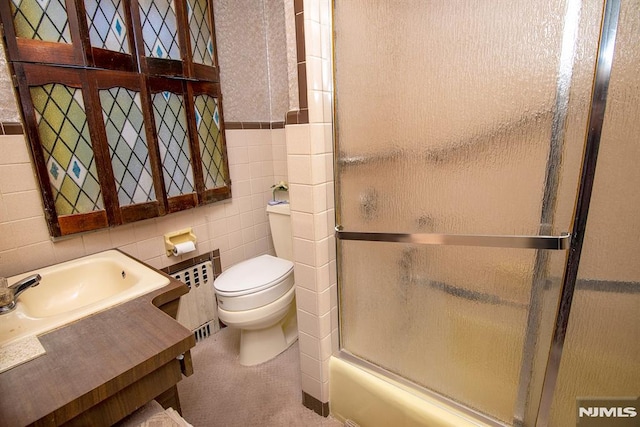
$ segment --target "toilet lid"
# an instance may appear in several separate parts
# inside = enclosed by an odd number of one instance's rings
[[[257,257],[244,261],[231,267],[214,280],[214,286],[215,290],[227,294],[238,294],[238,295],[260,291],[275,285],[292,272],[294,264],[290,261],[268,255],[262,255]]]

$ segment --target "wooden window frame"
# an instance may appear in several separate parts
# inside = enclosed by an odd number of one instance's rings
[[[16,36],[9,2],[0,2],[0,17],[2,21],[8,62],[13,74],[37,176],[41,190],[45,214],[52,238],[120,225],[164,215],[231,198],[231,183],[229,172],[216,46],[212,0],[206,0],[208,4],[207,16],[213,47],[213,67],[193,62],[190,33],[185,0],[176,0],[177,36],[181,60],[165,59],[146,57],[142,32],[138,0],[123,0],[129,54],[91,47],[84,0],[65,0],[72,43],[59,43],[21,38]],[[67,215],[57,215],[55,204],[39,133],[37,120],[29,88],[55,83],[81,89],[101,193],[105,210]],[[121,87],[140,94],[143,117],[156,200],[124,206],[119,205],[116,181],[114,177],[99,91],[115,87]],[[152,93],[169,91],[182,96],[187,120],[187,141],[193,174],[194,192],[171,197],[167,195],[163,178],[163,171],[152,103]],[[195,116],[194,98],[203,93],[217,100],[223,168],[224,185],[210,190],[205,187]]]

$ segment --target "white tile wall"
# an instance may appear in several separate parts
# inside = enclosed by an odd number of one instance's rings
[[[233,196],[230,200],[132,224],[51,241],[44,218],[42,204],[24,136],[0,136],[0,205],[0,276],[8,276],[112,248],[118,248],[156,267],[161,268],[215,249],[220,249],[223,268],[262,253],[274,253],[265,208],[272,195],[270,186],[281,180],[287,181],[285,129],[270,130],[230,130],[226,131]],[[178,257],[167,257],[164,252],[163,234],[191,226],[198,239],[196,253]],[[275,162],[279,162],[276,174]]]
[[[335,227],[333,177],[332,101],[331,28],[331,6],[329,0],[304,0],[308,100],[309,106],[309,124],[286,126],[286,133],[294,243],[295,270],[297,290],[302,390],[324,403],[329,400],[328,385],[328,364],[331,353],[338,350],[337,292],[335,239],[332,234]]]
[[[329,0],[304,0],[309,124],[288,126],[284,129],[268,130],[227,130],[227,139],[233,199],[180,213],[55,242],[50,241],[41,211],[41,204],[24,139],[20,136],[0,136],[0,144],[3,154],[0,158],[0,275],[7,276],[92,253],[110,247],[116,247],[159,268],[181,260],[163,255],[162,234],[192,225],[198,237],[198,254],[220,248],[223,268],[255,255],[273,251],[264,207],[272,195],[270,186],[280,180],[289,181],[295,249],[295,267],[303,391],[323,402],[328,402],[328,359],[338,348],[337,299],[334,227],[332,114],[331,5]]]

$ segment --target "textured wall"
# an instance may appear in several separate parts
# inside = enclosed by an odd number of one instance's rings
[[[224,113],[226,121],[270,121],[270,107],[267,59],[267,49],[265,33],[265,24],[262,0],[214,0],[214,7],[217,46],[221,77],[221,85],[224,98]]]
[[[218,55],[221,73],[221,83],[224,100],[225,121],[282,121],[289,108],[289,79],[287,41],[284,4],[292,0],[214,0],[214,9]]]
[[[19,122],[20,118],[15,99],[15,95],[11,83],[11,79],[6,60],[4,48],[4,44],[1,37],[0,39],[0,122]]]
[[[284,14],[287,55],[288,77],[289,105],[288,110],[295,110],[299,109],[298,79],[296,30],[295,21],[295,13],[293,0],[284,0]]]
[[[264,0],[264,4],[266,29],[268,71],[269,76],[270,106],[271,121],[283,121],[289,108],[289,81],[287,41],[285,18],[285,9],[283,0]]]
[[[297,108],[297,70],[295,66],[295,30],[292,0],[214,0],[214,6],[218,54],[221,71],[221,82],[224,99],[224,113],[226,121],[282,121],[287,111]],[[2,43],[0,39],[2,47],[0,54],[0,122],[16,122],[20,120]]]

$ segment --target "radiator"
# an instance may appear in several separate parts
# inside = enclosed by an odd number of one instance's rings
[[[177,316],[177,320],[185,327],[194,332],[195,340],[199,341],[219,331],[220,328],[218,319],[217,308],[217,304],[213,287],[213,282],[214,276],[212,262],[206,261],[183,270],[177,271],[170,275],[186,284],[190,289],[189,293],[181,297]]]

